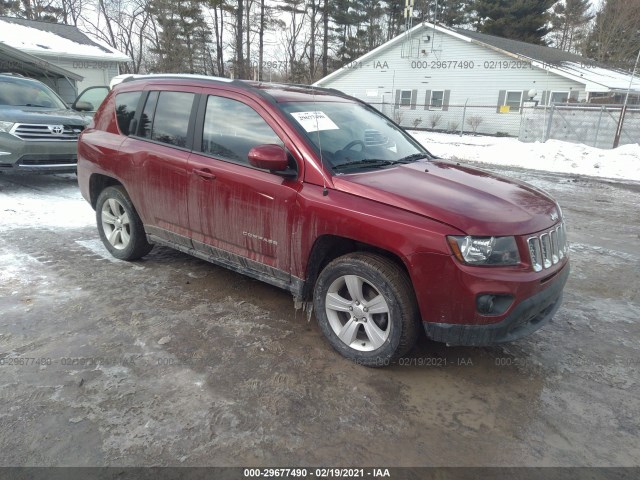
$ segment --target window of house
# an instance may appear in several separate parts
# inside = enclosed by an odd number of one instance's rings
[[[264,144],[275,144],[284,147],[283,143],[277,135],[259,114],[249,106],[236,100],[215,96],[208,96],[207,107],[205,114],[202,142],[202,152],[222,159],[244,164],[248,164],[248,153],[253,147]]]
[[[522,102],[523,91],[507,91],[505,101],[505,106],[510,106],[510,112],[519,112]]]
[[[552,92],[550,96],[549,104],[552,105],[552,104],[561,103],[567,103],[569,99],[569,92]]]
[[[412,90],[404,90],[402,92],[401,90],[400,101],[400,106],[403,107],[410,107],[411,105]]]
[[[186,147],[189,121],[191,114],[195,93],[162,91],[159,95],[155,109],[155,113],[151,130],[151,139],[163,143],[180,147]]]
[[[444,91],[432,91],[431,96],[429,108],[431,110],[443,110]]]
[[[126,92],[116,95],[116,115],[118,127],[120,131],[123,135],[129,135],[134,133],[129,131],[131,122],[135,116],[138,103],[142,92]]]

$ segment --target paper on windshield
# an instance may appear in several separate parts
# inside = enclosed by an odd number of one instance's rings
[[[291,114],[307,132],[312,132],[328,130],[336,130],[340,128],[322,111],[311,111],[309,112],[292,112]]]

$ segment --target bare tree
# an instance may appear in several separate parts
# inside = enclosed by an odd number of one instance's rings
[[[587,55],[595,60],[623,68],[632,68],[640,46],[640,0],[606,0],[596,14],[596,20],[587,42]]]

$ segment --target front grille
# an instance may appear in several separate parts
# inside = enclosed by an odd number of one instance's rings
[[[76,141],[79,135],[84,129],[84,125],[70,125],[26,124],[17,124],[10,130],[12,134],[26,141]]]
[[[531,237],[527,239],[528,248],[532,265],[535,271],[538,272],[551,267],[559,262],[564,258],[568,256],[568,243],[566,239],[566,229],[564,221],[552,229],[537,236]]]

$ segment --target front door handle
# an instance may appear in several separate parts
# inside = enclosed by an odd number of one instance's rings
[[[216,178],[216,175],[208,169],[204,168],[205,169],[196,169],[192,172],[200,177],[206,180],[212,180]]]

